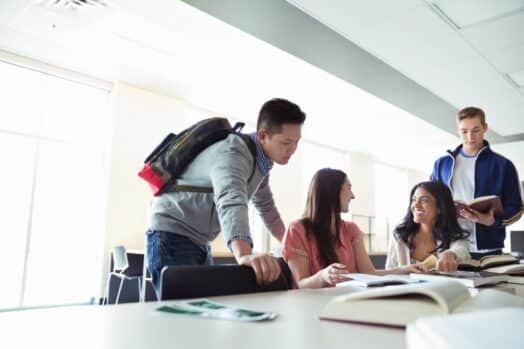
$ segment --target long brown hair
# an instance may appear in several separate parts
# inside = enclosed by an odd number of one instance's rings
[[[338,261],[335,249],[335,244],[340,242],[339,232],[341,223],[340,214],[341,210],[340,205],[340,193],[347,176],[343,171],[329,168],[324,168],[316,172],[310,184],[304,215],[301,221],[305,228],[306,234],[309,239],[315,239],[318,245],[320,266],[324,267]],[[334,220],[335,231],[332,232],[333,218]]]

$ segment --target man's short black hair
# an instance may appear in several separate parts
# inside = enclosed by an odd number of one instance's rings
[[[268,133],[273,134],[280,132],[283,124],[303,124],[307,115],[301,110],[299,106],[285,99],[275,98],[264,103],[259,113],[257,124],[257,131],[262,128],[266,129]]]

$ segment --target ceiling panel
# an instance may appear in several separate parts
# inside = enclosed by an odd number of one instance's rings
[[[460,31],[464,38],[482,52],[487,52],[499,50],[504,50],[507,48],[518,46],[524,43],[524,11],[500,19],[495,21],[491,21],[466,28]]]
[[[524,0],[458,0],[438,0],[430,2],[435,3],[445,15],[461,28],[484,22],[501,18],[513,13],[524,10]]]
[[[509,74],[510,78],[520,87],[524,87],[524,70],[521,70],[521,71]]]
[[[5,24],[9,24],[16,15],[22,11],[34,2],[31,0],[27,0],[9,1],[3,0],[5,1],[0,1],[0,23]]]
[[[483,52],[483,54],[487,60],[493,64],[493,65],[499,72],[508,73],[516,72],[524,69],[524,43],[517,46],[507,47],[503,49],[499,50],[490,50],[486,52]]]
[[[35,7],[18,14],[17,20],[9,25],[0,25],[0,48],[59,66],[112,81],[123,81],[153,91],[174,95],[218,113],[234,117],[254,124],[256,112],[264,100],[279,96],[296,101],[308,113],[308,121],[303,132],[308,139],[348,151],[364,151],[387,163],[429,171],[431,161],[448,145],[456,142],[456,137],[390,104],[260,40],[256,39],[178,1],[152,1],[146,3],[139,1],[125,1],[125,13],[115,14],[109,23],[97,26],[79,25],[47,10]],[[399,139],[398,135],[401,131],[413,135]],[[406,151],[416,144],[417,148]]]
[[[456,140],[454,136],[341,80],[301,60],[178,1],[151,0],[146,3],[139,0],[121,1],[126,10],[97,27],[83,27],[42,10],[29,9],[14,20],[11,15],[9,24],[0,22],[0,48],[105,79],[123,81],[151,90],[178,96],[198,105],[254,123],[255,111],[264,100],[278,95],[297,101],[308,113],[308,124],[304,131],[310,139],[344,149],[366,150],[389,163],[427,170],[428,162]],[[512,94],[501,89],[497,80],[481,74],[477,70],[494,71],[485,67],[468,45],[465,50],[460,36],[433,14],[425,2],[412,0],[398,2],[333,0],[333,5],[326,10],[330,15],[337,15],[337,20],[329,25],[350,37],[356,32],[354,41],[424,86],[433,86],[436,93],[457,106],[477,103],[486,107],[489,115],[503,115],[503,122],[511,122],[516,106],[507,107],[507,99],[498,97]],[[492,100],[499,101],[494,109],[487,102]],[[403,132],[410,135],[399,140],[398,134]],[[494,118],[488,120],[494,129],[496,122]],[[323,5],[318,1],[309,1],[317,6]],[[341,127],[325,127],[335,124]]]
[[[366,1],[335,1],[333,6],[326,6],[321,2],[310,0],[292,0],[296,4],[329,27],[334,29],[350,40],[458,108],[470,105],[477,105],[486,109],[487,114],[492,116],[490,123],[491,129],[502,135],[524,134],[524,123],[521,113],[524,108],[524,96],[479,50],[475,45],[464,39],[475,40],[485,48],[485,52],[501,52],[500,47],[512,47],[516,54],[520,52],[520,44],[524,38],[524,18],[522,13],[499,17],[499,22],[486,22],[458,31],[441,18],[428,3],[421,1],[417,3],[410,2],[405,11],[393,11],[390,16],[383,15],[384,8],[377,11],[372,5],[363,5]],[[519,5],[515,2],[490,2],[482,1],[478,2],[462,1],[453,1],[454,6],[464,6],[474,12],[479,11],[467,21],[483,19],[502,13],[506,14]],[[516,56],[506,57],[499,54],[499,59],[507,66],[519,67],[521,61]],[[404,2],[386,2],[386,10]],[[377,12],[382,16],[375,20],[372,16]]]

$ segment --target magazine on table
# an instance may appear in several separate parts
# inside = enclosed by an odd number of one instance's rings
[[[196,300],[175,302],[155,309],[159,311],[175,314],[184,315],[207,318],[232,320],[241,321],[263,321],[276,319],[275,318],[279,315],[273,312],[267,312],[235,307],[214,302],[207,299],[198,299]]]

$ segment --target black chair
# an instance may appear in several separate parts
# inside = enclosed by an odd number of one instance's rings
[[[511,250],[511,254],[520,259],[524,259],[524,231],[520,231],[514,230],[510,232]]]
[[[252,268],[241,265],[223,265],[201,266],[168,266],[164,267],[161,273],[160,294],[160,300],[207,297],[226,295],[286,290],[291,287],[291,273],[288,266],[281,257],[278,261],[281,267],[282,272],[279,278],[275,282],[265,285],[261,285],[257,284],[254,272]]]
[[[384,269],[385,267],[387,256],[386,254],[369,254],[370,258],[373,264],[376,269]]]

